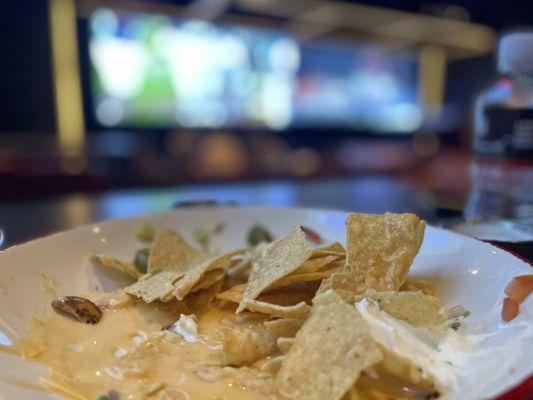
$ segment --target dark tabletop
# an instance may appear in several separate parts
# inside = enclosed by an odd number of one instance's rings
[[[428,193],[384,176],[367,176],[367,177],[304,181],[279,181],[255,183],[231,183],[185,186],[174,188],[113,191],[98,195],[75,194],[59,198],[31,201],[0,203],[0,228],[4,233],[3,248],[58,231],[64,230],[103,220],[163,211],[171,209],[176,202],[210,199],[225,202],[233,202],[243,206],[296,206],[351,210],[361,212],[381,213],[386,211],[397,212],[414,212],[430,220],[434,215],[434,206]]]

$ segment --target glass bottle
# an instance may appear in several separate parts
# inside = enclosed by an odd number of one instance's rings
[[[472,188],[464,213],[466,220],[510,220],[533,227],[533,32],[513,32],[502,37],[499,43],[498,54],[498,67],[501,77],[490,87],[481,93],[475,104],[473,149],[474,155],[471,167]]]

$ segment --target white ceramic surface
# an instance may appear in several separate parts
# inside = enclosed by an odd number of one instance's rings
[[[159,228],[167,227],[177,230],[191,240],[194,229],[219,222],[226,223],[226,229],[214,244],[223,252],[245,246],[245,234],[251,225],[260,222],[276,236],[281,236],[297,225],[304,225],[317,230],[326,239],[344,241],[344,212],[306,209],[232,208],[196,208],[94,224],[32,241],[0,252],[0,342],[5,344],[24,336],[28,319],[42,308],[49,306],[50,294],[42,288],[48,276],[58,280],[58,294],[80,294],[97,290],[111,291],[127,282],[120,274],[95,268],[88,260],[88,255],[93,251],[106,253],[128,260],[140,246],[133,233],[141,222],[150,222]],[[500,310],[504,287],[513,276],[533,272],[528,264],[506,252],[482,242],[444,230],[428,226],[422,248],[411,269],[410,276],[418,276],[435,282],[438,295],[448,307],[461,305],[472,312],[468,320],[476,331],[496,332],[490,343],[496,347],[495,358],[505,357],[498,377],[476,376],[486,386],[485,393],[492,396],[499,394],[515,386],[533,372],[533,342],[525,346],[523,341],[512,339],[526,328],[531,331],[533,323],[533,295],[522,306],[520,315],[508,325],[500,322]],[[28,387],[21,387],[20,382],[38,385],[39,377],[47,373],[44,367],[0,351],[0,399],[52,399],[57,397]]]

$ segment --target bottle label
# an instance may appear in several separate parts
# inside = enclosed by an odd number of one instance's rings
[[[477,136],[475,146],[476,153],[484,155],[495,155],[513,158],[528,158],[533,157],[533,109],[511,109],[498,106],[488,106],[484,111],[485,123],[486,130]]]

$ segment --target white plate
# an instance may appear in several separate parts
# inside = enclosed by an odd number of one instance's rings
[[[317,230],[327,239],[344,241],[344,212],[306,209],[232,208],[202,208],[181,210],[141,217],[99,223],[60,233],[7,249],[0,253],[0,344],[24,337],[24,329],[32,315],[49,304],[50,296],[43,288],[44,275],[59,280],[59,294],[78,294],[99,290],[110,291],[125,283],[117,273],[94,268],[88,261],[88,254],[96,250],[129,260],[140,246],[133,233],[141,222],[148,221],[160,228],[165,227],[176,229],[192,241],[193,229],[220,222],[226,223],[226,228],[219,242],[220,250],[225,251],[241,247],[245,244],[245,234],[251,225],[260,222],[278,237],[297,225],[304,225]],[[468,320],[479,330],[494,332],[489,342],[495,347],[492,357],[487,358],[487,368],[475,373],[474,377],[481,391],[488,397],[497,395],[517,385],[533,372],[533,344],[529,335],[528,343],[523,342],[524,331],[533,331],[533,295],[522,305],[520,315],[508,325],[500,322],[500,313],[504,287],[513,276],[531,273],[530,265],[506,252],[482,242],[444,230],[428,226],[422,248],[411,269],[410,274],[435,281],[438,295],[448,307],[461,305],[472,312]],[[22,387],[20,383],[38,385],[39,379],[47,371],[41,366],[0,351],[0,399],[51,399],[57,397],[28,387]]]

